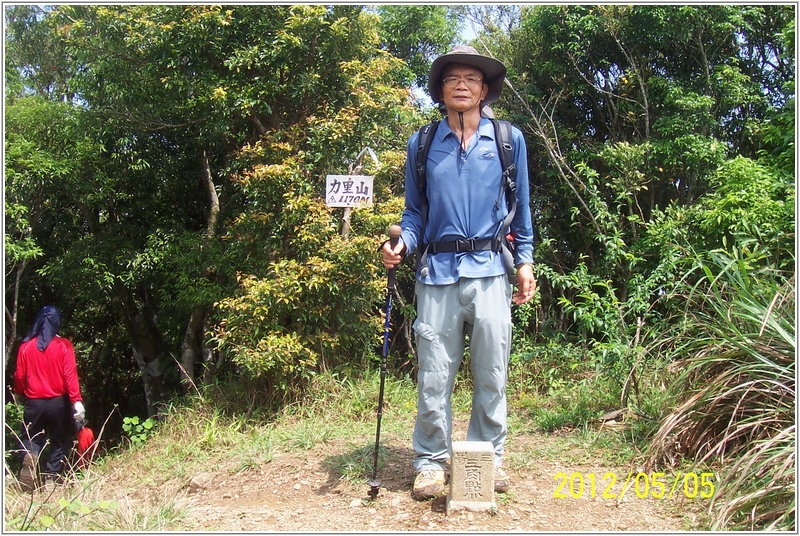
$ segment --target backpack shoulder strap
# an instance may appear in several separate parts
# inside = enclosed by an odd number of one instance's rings
[[[502,167],[502,178],[506,192],[506,201],[509,207],[509,211],[500,229],[501,234],[509,226],[515,215],[517,205],[516,194],[516,169],[514,160],[511,123],[507,121],[503,121],[492,119],[495,131],[495,136]]]
[[[502,179],[506,192],[506,200],[509,210],[498,231],[498,238],[501,243],[501,251],[508,278],[512,285],[517,285],[515,265],[515,248],[513,244],[504,234],[510,230],[510,225],[515,215],[517,206],[516,191],[516,168],[514,160],[511,122],[505,121],[500,121],[492,119],[495,131],[495,136],[502,167]]]
[[[427,277],[427,246],[424,242],[425,230],[427,223],[428,209],[427,186],[427,159],[432,142],[440,120],[435,120],[430,123],[422,127],[419,131],[415,167],[417,175],[417,186],[421,201],[421,214],[422,232],[420,237],[416,256],[417,266],[421,268],[423,277]]]
[[[516,178],[516,168],[514,162],[512,135],[512,127],[510,121],[492,119],[494,127],[496,140],[501,161],[503,172],[513,183]]]
[[[440,121],[436,120],[422,127],[419,132],[416,159],[417,184],[418,190],[423,199],[427,201],[427,178],[426,174],[427,170],[427,159],[434,135]]]

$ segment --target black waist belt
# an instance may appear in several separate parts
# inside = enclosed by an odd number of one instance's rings
[[[467,252],[489,250],[496,252],[500,251],[501,244],[499,239],[493,238],[479,240],[475,239],[461,239],[453,241],[433,242],[422,248],[427,248],[427,253],[432,254],[448,252]]]

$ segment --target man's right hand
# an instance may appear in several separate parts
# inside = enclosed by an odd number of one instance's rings
[[[396,246],[393,250],[388,240],[384,243],[381,251],[384,265],[388,270],[394,268],[404,259],[403,254],[406,248],[405,244],[403,242],[400,238]]]

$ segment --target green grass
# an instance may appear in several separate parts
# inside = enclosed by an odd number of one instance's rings
[[[534,470],[538,468],[539,460],[545,460],[552,461],[561,460],[567,448],[567,444],[560,442],[548,442],[545,446],[535,445],[536,446],[515,444],[512,437],[508,444],[504,462],[508,467],[518,471]]]
[[[169,406],[141,446],[122,445],[95,462],[87,473],[72,473],[51,497],[36,493],[37,503],[31,506],[31,496],[11,490],[6,500],[6,526],[7,530],[116,531],[181,531],[191,523],[182,489],[194,474],[208,469],[233,474],[258,470],[284,452],[303,457],[308,450],[319,448],[329,453],[322,462],[335,481],[361,486],[372,476],[379,376],[370,372],[361,380],[332,373],[317,376],[302,400],[279,409],[258,409],[253,393],[213,385],[204,393]],[[541,458],[567,463],[597,463],[620,464],[635,454],[621,433],[593,432],[585,423],[604,408],[605,403],[590,396],[599,383],[581,385],[565,383],[562,391],[543,394],[510,388],[508,463],[514,470],[534,469]],[[392,450],[383,446],[389,436],[410,446],[416,412],[417,388],[409,378],[386,378],[378,471],[385,467]],[[561,429],[538,447],[523,446],[516,436],[543,433],[537,421],[544,410],[569,416],[570,429]],[[455,419],[462,423],[469,419],[472,391],[468,373],[462,372],[452,399]],[[147,486],[160,491],[131,501],[131,493]],[[80,498],[80,508],[72,500]]]
[[[563,428],[582,428],[589,423],[594,421],[607,411],[618,408],[619,404],[618,388],[614,388],[609,382],[600,376],[595,376],[591,379],[566,383],[557,388],[549,388],[545,394],[532,390],[511,389],[510,404],[513,410],[523,415],[524,420],[535,425],[532,431],[551,432]]]
[[[344,481],[353,484],[362,483],[373,475],[374,463],[374,452],[375,444],[373,440],[361,445],[350,444],[344,453],[328,457],[323,463],[324,468],[334,474],[339,475],[337,482]],[[385,465],[385,459],[388,453],[387,449],[381,444],[378,451],[378,468],[379,472]]]
[[[128,493],[122,493],[91,478],[71,474],[68,484],[56,486],[51,492],[42,492],[34,500],[30,494],[6,493],[6,512],[4,529],[10,531],[71,531],[81,533],[89,531],[135,531],[158,532],[172,529],[183,524],[187,510],[187,502],[176,493],[166,494],[161,499],[142,508],[128,499]],[[115,494],[119,497],[115,499],[108,498]]]
[[[260,466],[273,460],[275,451],[273,438],[270,428],[261,427],[250,430],[232,453],[236,462],[235,472],[240,472],[257,469]]]
[[[39,490],[34,496],[12,490],[6,495],[6,530],[115,531],[180,531],[185,525],[186,505],[179,490],[200,468],[211,466],[234,473],[256,470],[273,459],[277,451],[302,452],[335,440],[348,442],[345,453],[326,458],[325,467],[345,482],[362,483],[373,471],[374,436],[377,420],[379,374],[370,374],[362,380],[329,374],[317,376],[303,400],[276,411],[255,411],[252,397],[243,391],[212,388],[206,394],[169,406],[143,444],[138,446],[122,445],[95,462],[87,473],[69,472],[65,482],[48,495]],[[385,382],[382,434],[398,433],[409,442],[416,410],[416,388],[409,378],[389,378]],[[167,491],[133,506],[128,498],[133,490],[153,485]],[[381,445],[378,467],[384,467],[387,450]],[[463,406],[465,394],[454,397]],[[233,411],[237,404],[244,406],[241,412]],[[354,437],[363,438],[363,443],[351,441]]]

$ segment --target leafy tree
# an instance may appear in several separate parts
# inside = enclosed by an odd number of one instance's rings
[[[386,54],[375,51],[343,66],[351,77],[339,103],[322,108],[305,123],[276,131],[241,151],[245,172],[236,178],[251,204],[229,228],[243,259],[240,292],[219,303],[221,322],[215,334],[220,345],[242,369],[265,385],[274,398],[296,394],[315,371],[338,368],[355,372],[374,357],[381,323],[374,304],[380,302],[383,286],[375,252],[387,226],[398,218],[401,207],[397,194],[402,189],[403,148],[417,118],[414,109],[409,106],[408,89],[393,86],[404,65]],[[341,233],[336,210],[328,208],[320,197],[326,173],[345,173],[360,163],[354,161],[360,147],[371,146],[380,157],[380,166],[364,168],[375,174],[375,198],[389,201],[376,206],[375,215],[368,209],[355,211],[351,229],[356,236],[348,238]],[[358,24],[369,25],[371,15],[364,13]]]
[[[63,41],[54,34],[47,20],[53,10],[49,7],[25,5],[16,5],[5,10],[6,43],[5,68],[6,83],[9,90],[6,94],[7,98],[12,99],[22,94],[23,83],[27,92],[47,97],[53,100],[61,100],[70,101],[72,96],[67,88],[68,70],[64,59],[67,54]]]
[[[21,291],[24,280],[32,276],[31,263],[44,254],[43,246],[35,239],[34,232],[45,210],[46,198],[44,191],[51,176],[64,176],[75,165],[66,154],[54,155],[37,145],[37,137],[42,134],[41,125],[47,125],[47,143],[63,147],[64,138],[59,136],[63,124],[62,117],[66,112],[63,107],[49,106],[40,98],[23,104],[17,101],[24,88],[23,78],[30,87],[28,91],[36,95],[61,97],[57,89],[61,80],[57,66],[58,46],[42,28],[40,22],[46,11],[36,6],[20,6],[6,13],[6,61],[5,65],[6,95],[6,124],[10,131],[6,138],[4,172],[6,178],[5,213],[7,225],[5,232],[6,266],[6,336],[5,361],[7,365],[15,349],[20,299],[25,310],[26,297]],[[25,52],[32,55],[26,62]],[[15,124],[20,129],[13,133]]]
[[[652,450],[668,456],[689,455],[707,463],[728,454],[738,458],[722,478],[729,485],[713,506],[716,529],[727,525],[794,528],[793,421],[786,411],[794,402],[791,334],[781,325],[775,338],[771,318],[785,318],[794,292],[794,6],[538,6],[522,10],[520,25],[509,39],[489,32],[478,41],[498,54],[509,54],[511,90],[496,108],[523,126],[532,141],[531,173],[540,182],[533,192],[540,238],[537,253],[543,309],[540,328],[547,338],[586,346],[587,360],[601,374],[618,380],[620,402],[663,421]],[[671,388],[673,413],[664,417],[642,397],[636,378],[650,361],[688,358],[685,369]],[[695,258],[721,261],[722,269],[693,266]]]
[[[502,40],[507,42],[508,38],[519,26],[521,14],[521,6],[517,5],[497,4],[499,5],[474,5],[466,4],[460,7],[459,11],[463,10],[465,18],[475,27],[479,28],[485,36],[490,37],[493,41]]]
[[[540,239],[537,256],[541,264],[545,330],[556,336],[574,326],[580,339],[587,335],[598,348],[615,339],[626,346],[639,337],[642,325],[657,322],[664,285],[681,273],[676,258],[687,243],[675,243],[667,249],[652,238],[680,212],[676,205],[694,205],[701,198],[737,181],[725,175],[728,161],[737,156],[755,159],[761,141],[756,127],[774,116],[774,102],[791,102],[790,97],[765,99],[766,86],[791,90],[793,71],[782,40],[773,36],[790,30],[791,8],[768,6],[750,9],[738,6],[539,6],[522,10],[520,24],[509,40],[488,37],[482,44],[512,53],[510,76],[512,88],[498,105],[532,136],[531,173],[538,185],[532,196]],[[617,322],[599,321],[606,313],[591,306],[599,288],[609,289],[601,301],[614,310],[616,301],[624,304]],[[748,68],[755,57],[771,57],[781,75],[768,80]],[[781,180],[770,174],[775,200],[793,199]],[[679,237],[697,245],[701,236],[720,239],[723,235],[706,228],[703,235],[692,231]],[[767,43],[764,25],[769,26],[776,44]],[[781,228],[786,230],[787,213],[781,212]]]
[[[457,41],[461,30],[463,17],[457,9],[441,5],[384,5],[378,7],[380,37],[386,48],[392,55],[403,60],[413,75],[416,87],[427,88],[427,77],[431,62],[434,58],[450,49]]]
[[[280,263],[313,263],[336,222],[333,212],[318,203],[326,173],[341,169],[363,146],[372,146],[384,163],[375,184],[381,195],[397,194],[403,183],[399,155],[416,114],[408,105],[408,89],[396,84],[405,78],[405,65],[380,49],[376,15],[356,6],[62,6],[44,11],[10,8],[6,15],[19,30],[12,56],[17,66],[6,75],[20,83],[11,98],[19,102],[20,121],[10,121],[6,139],[13,153],[36,153],[65,168],[54,174],[39,166],[28,166],[25,154],[8,162],[20,178],[9,188],[20,201],[6,208],[19,215],[34,208],[34,192],[42,193],[48,216],[32,225],[31,240],[46,253],[31,269],[39,275],[27,285],[23,277],[19,295],[31,297],[25,309],[35,311],[34,284],[48,284],[52,300],[79,324],[75,329],[85,337],[84,357],[106,363],[115,354],[120,370],[138,369],[144,382],[148,413],[153,414],[179,383],[185,388],[213,380],[218,367],[249,371],[247,362],[234,365],[209,336],[225,312],[213,307],[241,290],[246,295],[245,279],[268,277]],[[349,348],[368,349],[375,324],[369,269],[343,290],[336,303],[348,307],[344,320],[326,327],[322,310],[308,312],[318,329],[331,333],[340,325],[354,329],[337,336]],[[356,237],[325,262],[338,262],[352,273],[374,253],[372,242],[396,216],[397,204],[388,204],[395,216],[374,221],[357,215],[353,224]],[[42,61],[29,34],[52,42],[59,82],[39,82]],[[28,112],[50,109],[59,121],[35,121]],[[294,319],[279,318],[275,330],[296,330]],[[329,275],[336,284],[345,281],[338,267]],[[27,188],[40,176],[47,188]],[[315,351],[340,347],[327,341]],[[25,245],[20,230],[11,240]],[[316,278],[314,270],[301,273],[302,278]],[[44,103],[35,108],[32,93]],[[55,124],[59,135],[49,138]]]
[[[54,254],[53,248],[63,248],[63,236],[53,229],[70,220],[75,215],[61,209],[60,196],[69,190],[71,178],[80,173],[80,163],[93,149],[91,144],[79,138],[78,128],[79,114],[71,105],[31,96],[27,98],[10,102],[6,109],[6,124],[7,128],[5,172],[6,180],[6,217],[10,224],[6,231],[7,259],[7,277],[14,282],[14,303],[18,302],[20,283],[32,275],[30,268],[38,266],[45,253]],[[49,293],[47,285],[34,279],[43,298]],[[7,343],[7,352],[13,344],[13,336]],[[16,310],[7,305],[7,318],[10,311]],[[15,332],[15,325],[11,324],[11,331]]]

